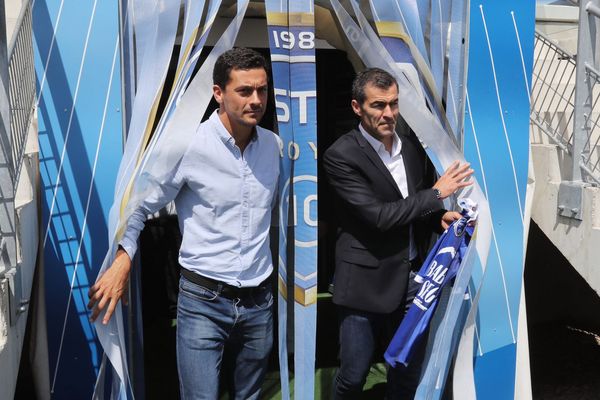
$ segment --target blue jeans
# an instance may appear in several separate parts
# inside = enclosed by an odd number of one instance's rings
[[[224,349],[231,358],[232,370],[223,372],[229,374],[231,398],[236,400],[258,399],[267,367],[273,339],[272,307],[273,299],[270,286],[259,288],[243,298],[230,299],[189,281],[181,276],[177,315],[177,363],[180,382],[181,398],[185,400],[208,399],[215,400],[219,397],[220,370],[223,362]]]
[[[375,351],[379,348],[385,350],[409,307],[420,285],[412,281],[414,276],[411,272],[406,299],[394,312],[386,314],[363,311],[340,306],[339,310],[340,326],[339,330],[340,352],[340,367],[333,383],[333,396],[334,400],[351,399],[361,399],[363,387],[370,369]],[[394,368],[388,367],[387,375],[386,400],[412,400],[418,386],[427,340],[426,335],[418,345],[412,360],[407,367],[400,365]]]

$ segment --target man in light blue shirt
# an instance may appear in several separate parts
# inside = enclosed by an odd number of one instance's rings
[[[92,321],[106,308],[103,322],[107,323],[126,287],[132,259],[137,249],[137,240],[147,215],[158,210],[174,199],[183,236],[179,256],[182,269],[177,316],[177,356],[182,399],[218,399],[220,369],[224,354],[231,356],[231,393],[235,399],[258,399],[272,344],[272,296],[269,279],[273,269],[269,244],[271,210],[276,195],[279,170],[279,143],[275,134],[258,126],[267,106],[268,83],[265,60],[261,55],[249,49],[239,48],[224,53],[216,62],[213,74],[213,94],[220,107],[206,122],[201,124],[177,167],[131,216],[113,264],[90,290],[90,308],[94,308]]]

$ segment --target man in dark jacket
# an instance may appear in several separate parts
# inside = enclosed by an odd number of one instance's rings
[[[341,365],[334,382],[334,398],[349,399],[360,396],[378,341],[390,339],[403,316],[408,297],[410,302],[409,278],[411,271],[419,268],[419,261],[425,258],[432,231],[440,231],[460,217],[460,213],[444,210],[442,200],[471,183],[466,179],[473,173],[468,164],[460,165],[456,161],[434,184],[435,170],[413,132],[397,134],[396,127],[399,116],[397,82],[388,72],[374,68],[359,73],[352,84],[352,109],[360,119],[360,126],[339,138],[324,154],[324,165],[330,185],[333,189],[339,228],[335,250],[334,303],[339,307],[340,325],[340,353]],[[387,399],[412,399],[418,383],[421,363],[418,359],[407,368],[397,367],[388,369]]]

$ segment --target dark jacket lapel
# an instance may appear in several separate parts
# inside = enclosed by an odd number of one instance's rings
[[[383,175],[393,187],[400,196],[402,195],[398,187],[391,174],[379,156],[367,140],[363,136],[359,130],[355,129],[352,133],[356,139],[359,145],[373,164]]]

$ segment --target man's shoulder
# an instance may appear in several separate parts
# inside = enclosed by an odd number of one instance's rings
[[[348,155],[348,151],[354,148],[358,147],[358,142],[356,136],[359,132],[355,129],[353,129],[339,137],[325,152],[325,156],[335,154]]]
[[[214,122],[209,118],[199,123],[195,127],[191,126],[188,128],[194,130],[194,136],[200,138],[209,138],[207,137],[217,138],[216,132],[217,128],[214,123]],[[208,132],[214,132],[210,135],[207,135]]]
[[[258,138],[259,147],[261,152],[262,153],[266,152],[278,158],[280,154],[280,151],[283,147],[283,143],[281,139],[278,135],[271,131],[267,129],[257,126],[256,130],[256,134]]]
[[[258,126],[256,128],[256,132],[260,141],[264,139],[268,143],[279,145],[281,141],[280,137],[274,132],[268,129]]]

